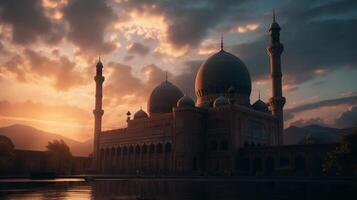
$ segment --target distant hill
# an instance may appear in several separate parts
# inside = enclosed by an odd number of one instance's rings
[[[291,126],[288,128],[284,130],[283,143],[287,145],[292,144],[302,144],[310,142],[315,143],[330,143],[339,142],[342,138],[343,135],[350,134],[353,132],[352,128],[341,129],[335,128],[326,127],[318,125],[307,125],[309,126],[301,127]]]
[[[0,135],[4,135],[11,139],[11,140],[15,146],[15,149],[34,150],[38,150],[42,151],[46,150],[46,146],[49,141],[58,140],[62,139],[70,148],[73,155],[80,156],[88,156],[92,152],[93,140],[89,140],[84,142],[80,142],[60,135],[43,131],[30,126],[16,124],[9,126],[0,128]]]

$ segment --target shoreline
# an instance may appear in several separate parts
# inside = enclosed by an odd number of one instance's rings
[[[229,176],[231,177],[223,176],[134,176],[122,175],[100,174],[86,174],[84,175],[60,175],[53,178],[42,178],[36,179],[26,175],[18,176],[0,176],[0,183],[3,180],[18,180],[23,179],[36,181],[41,180],[53,180],[68,179],[69,182],[71,178],[72,179],[82,179],[85,181],[126,181],[135,180],[139,181],[143,180],[154,181],[223,181],[246,182],[349,182],[353,183],[354,177],[293,177],[271,176]]]

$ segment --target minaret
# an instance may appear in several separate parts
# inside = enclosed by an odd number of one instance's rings
[[[94,79],[96,83],[95,100],[95,109],[93,110],[94,118],[95,118],[94,123],[94,138],[93,159],[93,166],[95,170],[99,170],[99,161],[98,163],[100,150],[99,149],[99,140],[101,132],[102,118],[104,111],[102,108],[102,99],[103,83],[105,79],[103,75],[102,74],[103,65],[99,57],[99,60],[96,66],[96,75]]]
[[[269,32],[271,38],[271,42],[267,48],[267,52],[270,58],[270,69],[272,81],[272,96],[269,101],[272,110],[272,114],[277,117],[278,121],[278,130],[277,140],[273,142],[275,145],[282,144],[282,139],[284,127],[283,112],[283,108],[286,100],[282,93],[282,83],[281,60],[281,55],[283,51],[283,46],[280,42],[280,28],[279,24],[275,21],[275,12],[273,9],[273,22],[270,27]]]

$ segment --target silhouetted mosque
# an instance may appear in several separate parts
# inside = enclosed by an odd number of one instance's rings
[[[191,97],[184,95],[179,88],[166,79],[153,89],[147,103],[148,113],[141,109],[132,116],[130,112],[127,113],[127,128],[102,131],[101,127],[103,111],[102,106],[102,89],[104,78],[102,74],[103,65],[100,60],[96,67],[96,100],[94,112],[95,121],[93,162],[97,171],[109,173],[183,173],[187,174],[200,173],[213,173],[217,174],[246,172],[251,173],[267,169],[273,171],[279,168],[291,168],[305,170],[309,158],[321,163],[321,157],[307,157],[313,145],[308,149],[303,146],[282,146],[283,122],[283,109],[285,102],[282,91],[281,55],[283,51],[283,46],[280,42],[280,25],[275,21],[275,16],[269,30],[271,40],[267,50],[270,60],[270,68],[272,84],[272,94],[268,103],[258,100],[252,104],[250,100],[251,90],[251,77],[245,64],[236,56],[224,50],[222,41],[220,50],[205,61],[200,67],[196,75],[195,85],[196,103]],[[315,155],[325,151],[320,147],[316,147]]]

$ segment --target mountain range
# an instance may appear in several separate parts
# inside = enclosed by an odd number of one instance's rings
[[[353,132],[353,128],[348,128],[342,129],[326,127],[314,124],[312,125],[308,125],[303,127],[291,126],[288,128],[284,130],[283,140],[283,144],[288,145],[295,144],[318,143],[335,143],[340,141],[344,135],[350,134]]]
[[[3,135],[11,139],[11,140],[15,146],[15,149],[32,150],[44,151],[49,141],[58,140],[63,140],[69,147],[73,155],[78,156],[88,156],[92,151],[93,145],[93,141],[94,140],[90,139],[84,142],[80,142],[63,136],[58,134],[48,132],[40,130],[30,126],[18,124],[0,128],[0,135]]]

